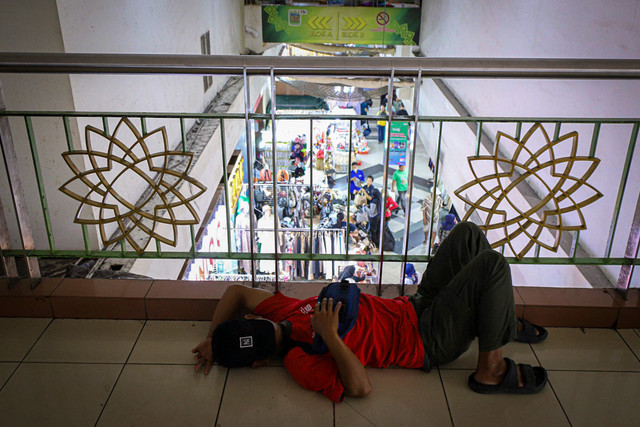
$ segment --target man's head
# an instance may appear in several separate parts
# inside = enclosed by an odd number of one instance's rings
[[[374,178],[372,178],[374,177],[370,175],[366,177],[366,185],[370,187],[373,183]]]
[[[400,165],[399,163],[399,169],[400,171],[404,171],[405,169],[405,164],[401,163]]]
[[[215,330],[212,337],[212,349],[214,360],[221,365],[227,367],[238,367],[251,366],[275,355],[278,349],[276,333],[278,325],[266,319],[259,318],[229,320],[220,324]]]
[[[351,164],[352,170],[358,170],[358,162],[352,162]]]

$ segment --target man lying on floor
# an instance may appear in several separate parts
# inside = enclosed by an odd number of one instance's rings
[[[317,297],[300,300],[262,290],[235,285],[228,288],[216,308],[207,338],[194,348],[197,371],[203,367],[206,375],[214,361],[226,367],[263,366],[274,355],[284,356],[284,366],[303,388],[320,392],[337,403],[347,396],[365,397],[373,391],[365,366],[381,368],[393,365],[406,368],[421,368],[425,370],[453,361],[467,350],[474,339],[478,338],[479,354],[476,371],[469,377],[468,384],[473,391],[480,393],[506,393],[529,394],[539,392],[548,381],[545,368],[516,363],[502,356],[502,346],[513,340],[532,343],[542,341],[548,335],[544,329],[516,319],[509,265],[501,254],[492,250],[482,231],[472,223],[464,222],[455,226],[428,266],[415,295],[390,299],[361,294],[355,326],[341,339],[337,331],[340,302],[334,308],[333,301],[317,301]],[[313,342],[314,333],[321,335],[329,350],[326,354],[312,354],[304,350]],[[244,319],[233,319],[243,309],[253,312]]]

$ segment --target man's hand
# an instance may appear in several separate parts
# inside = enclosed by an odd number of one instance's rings
[[[195,370],[198,371],[204,366],[204,375],[208,374],[211,368],[213,361],[212,346],[212,342],[211,338],[207,338],[191,350],[195,353],[194,360],[197,362],[195,366]]]
[[[315,312],[311,319],[311,325],[316,334],[320,334],[327,345],[337,365],[339,375],[345,389],[345,395],[359,397],[364,397],[371,393],[372,387],[369,380],[368,375],[362,363],[348,347],[340,337],[337,332],[339,321],[339,312],[342,302],[337,303],[335,309],[333,307],[333,299],[325,299],[320,303],[316,303]]]
[[[335,309],[333,307],[333,299],[328,300],[324,298],[321,303],[319,301],[316,305],[314,314],[311,318],[311,324],[315,333],[325,338],[337,333],[339,321],[339,310],[342,305],[341,301],[337,303]]]

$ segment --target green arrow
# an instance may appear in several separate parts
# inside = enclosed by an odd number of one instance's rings
[[[356,28],[356,30],[361,30],[366,27],[366,23],[362,18],[358,17],[354,18],[357,20],[358,24]]]
[[[331,17],[324,17],[322,18],[321,19],[321,24],[323,27],[323,29],[331,29],[330,25],[329,27],[329,22],[331,21]]]
[[[352,26],[354,23],[353,19],[349,17],[344,17],[345,24],[344,28],[345,30],[349,30]]]
[[[317,18],[318,17],[310,17],[310,19],[308,20],[308,24],[312,29],[316,29],[319,27],[317,27],[315,22]]]

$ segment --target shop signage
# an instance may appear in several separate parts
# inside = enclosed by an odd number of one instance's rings
[[[391,165],[398,165],[402,164],[406,165],[406,151],[409,132],[409,124],[406,122],[391,122],[390,135],[390,152],[389,157]]]
[[[383,8],[361,7],[307,7],[285,6],[262,6],[262,26],[263,42],[317,43],[364,44],[389,45],[417,45],[419,41],[419,35],[421,14],[419,8]]]

